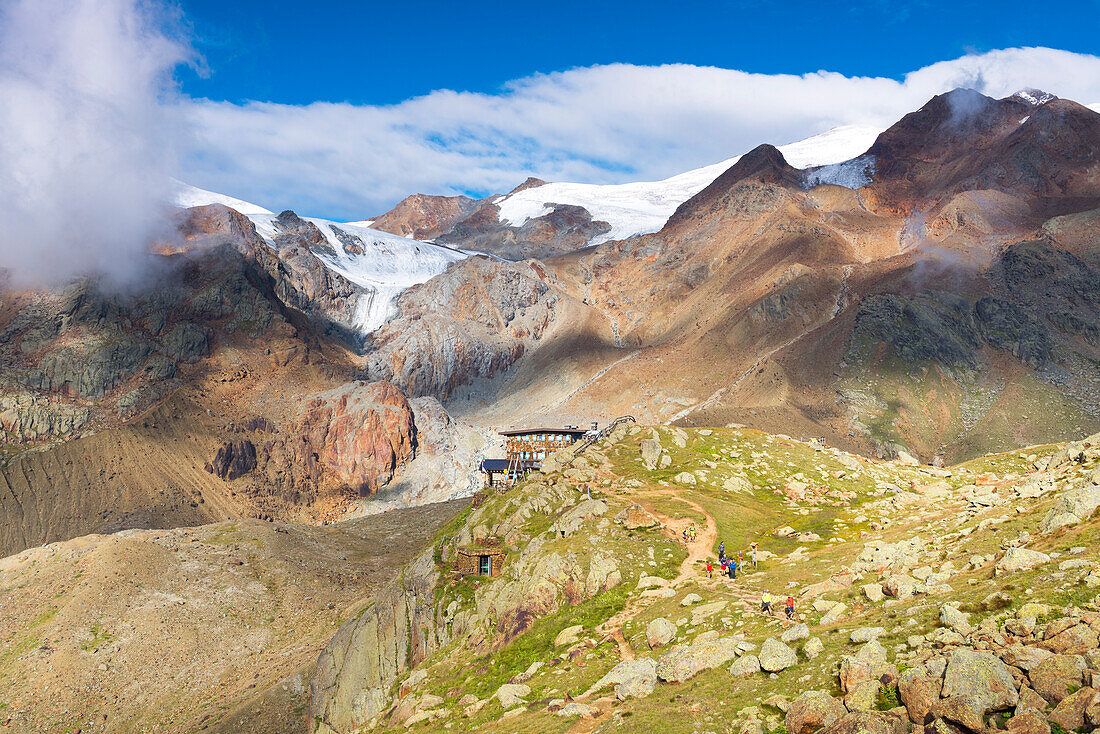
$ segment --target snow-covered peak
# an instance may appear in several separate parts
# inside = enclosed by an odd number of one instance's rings
[[[271,211],[257,205],[232,197],[205,190],[189,185],[177,180],[172,180],[176,187],[174,204],[179,207],[186,208],[216,204],[220,204],[233,209],[246,216],[257,215],[274,215]]]
[[[551,183],[534,188],[528,188],[497,199],[500,221],[512,226],[520,226],[527,221],[551,213],[553,204],[577,205],[585,208],[594,219],[609,222],[611,231],[592,240],[591,244],[659,231],[679,205],[706,187],[741,157],[737,156],[715,164],[683,173],[661,181],[606,185],[571,183]],[[779,148],[790,165],[799,168],[840,163],[855,158],[867,150],[881,131],[878,127],[844,126]]]
[[[312,253],[327,267],[363,289],[363,293],[358,300],[353,326],[364,335],[379,327],[390,316],[393,300],[406,288],[421,283],[441,273],[452,263],[465,258],[468,254],[448,248],[368,228],[369,222],[340,223],[324,219],[303,217],[316,226],[331,249],[317,248]],[[176,205],[182,207],[222,204],[243,214],[255,225],[257,233],[275,249],[275,239],[280,233],[276,215],[267,209],[238,199],[177,182]]]
[[[1026,88],[1016,92],[1011,96],[1034,106],[1038,106],[1057,98],[1056,95],[1040,90],[1032,88]]]

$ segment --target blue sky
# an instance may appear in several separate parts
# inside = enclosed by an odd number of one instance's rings
[[[348,221],[377,216],[411,193],[488,195],[508,191],[531,175],[550,181],[602,184],[651,181],[727,160],[762,143],[788,144],[849,124],[880,131],[943,91],[965,86],[999,98],[1030,86],[1100,108],[1100,63],[1095,40],[1100,1],[903,4],[865,1],[857,4],[746,2],[475,2],[297,3],[263,0],[0,0],[0,160],[13,175],[0,176],[0,191],[8,216],[0,238],[0,264],[44,278],[129,267],[163,225],[162,208],[174,201],[179,181],[281,211]]]
[[[1044,46],[1090,54],[1098,51],[1097,28],[1100,0],[1077,2],[896,2],[865,0],[856,3],[743,1],[619,2],[560,0],[553,2],[287,2],[283,0],[181,0],[180,6],[193,34],[193,44],[206,60],[208,74],[181,73],[182,88],[190,96],[235,102],[257,100],[299,105],[317,101],[390,104],[440,89],[493,93],[512,80],[535,74],[617,62],[646,66],[673,63],[771,73],[800,74],[824,69],[850,76],[879,76],[895,78],[935,62],[993,49],[1024,46]]]

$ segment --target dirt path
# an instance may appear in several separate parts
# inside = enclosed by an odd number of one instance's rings
[[[697,533],[695,541],[686,543],[688,554],[681,564],[677,575],[665,588],[674,588],[692,580],[706,581],[701,570],[695,566],[709,558],[717,539],[717,525],[712,516],[696,503],[676,494],[671,489],[652,493],[661,496],[673,495],[704,517],[705,522],[703,527],[696,526]],[[635,655],[622,630],[623,622],[633,618],[660,598],[660,589],[643,591],[631,596],[624,608],[597,627],[596,631],[604,635],[604,640],[616,641],[622,661],[634,659]],[[648,506],[636,497],[624,497],[615,494],[622,499],[637,502],[664,525],[667,534],[682,542],[683,531],[694,522],[688,518],[673,518]]]

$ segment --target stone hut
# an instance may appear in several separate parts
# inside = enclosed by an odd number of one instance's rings
[[[495,577],[500,574],[506,555],[505,551],[499,547],[470,546],[457,549],[453,570],[460,575],[474,575]]]

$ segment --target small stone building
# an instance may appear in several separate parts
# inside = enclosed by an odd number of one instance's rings
[[[503,549],[495,547],[488,547],[472,546],[457,549],[453,570],[457,573],[463,575],[474,575],[495,577],[500,574],[506,555]]]

